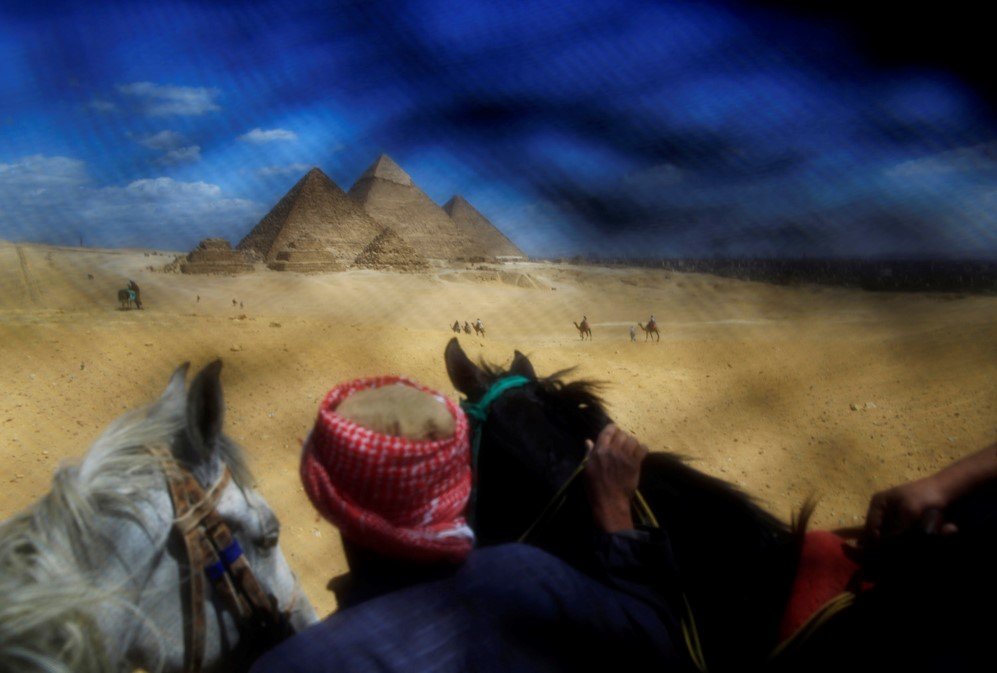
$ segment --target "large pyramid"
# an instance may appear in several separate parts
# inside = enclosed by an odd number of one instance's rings
[[[461,196],[455,195],[444,205],[443,210],[449,215],[456,225],[475,241],[483,246],[487,254],[494,257],[527,257],[524,253],[486,218]]]
[[[278,270],[315,271],[337,270],[351,264],[364,247],[382,232],[383,228],[318,168],[313,168],[293,187],[236,247],[254,258],[266,261],[270,267]]]
[[[377,221],[393,229],[420,254],[427,258],[445,259],[449,260],[483,258],[489,257],[483,245],[473,239],[464,228],[458,226],[447,213],[420,190],[404,170],[388,156],[382,154],[364,173],[349,191],[349,195],[358,203]]]

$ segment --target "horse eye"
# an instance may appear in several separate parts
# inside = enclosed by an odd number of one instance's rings
[[[266,550],[273,549],[278,545],[279,537],[279,529],[272,529],[274,530],[267,531],[256,543],[259,548]]]

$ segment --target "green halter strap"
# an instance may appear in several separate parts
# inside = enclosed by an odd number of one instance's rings
[[[464,399],[460,404],[467,416],[476,421],[474,431],[471,450],[472,454],[472,475],[473,481],[470,506],[468,516],[469,522],[473,526],[476,510],[476,501],[478,465],[478,460],[483,426],[487,419],[491,404],[508,390],[528,384],[530,380],[526,377],[519,375],[511,375],[501,378],[493,383],[478,402],[474,403]]]

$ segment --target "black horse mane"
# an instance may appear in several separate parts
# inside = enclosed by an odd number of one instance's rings
[[[601,393],[610,383],[592,379],[567,380],[578,368],[570,366],[543,377],[535,377],[536,391],[543,400],[566,415],[584,418],[584,427],[602,426],[610,417]],[[759,516],[759,524],[771,526],[777,521],[758,504],[757,499],[732,483],[703,475],[706,479],[710,490],[729,497],[743,500],[750,510]],[[805,500],[798,511],[794,512],[788,527],[780,522],[774,524],[800,538],[805,534],[817,503],[811,496]],[[660,463],[668,465],[680,464],[687,467],[696,459],[676,452],[654,452],[647,457],[652,469]],[[511,370],[490,364],[482,360],[478,365],[489,379],[495,381],[512,374]]]
[[[693,607],[712,669],[736,669],[745,662],[761,661],[774,644],[777,630],[795,575],[803,536],[815,503],[806,501],[789,525],[768,513],[749,495],[737,486],[694,469],[687,456],[657,451],[648,454],[643,466],[640,489],[671,542],[685,594]],[[572,367],[544,377],[531,377],[531,393],[544,407],[547,419],[560,425],[562,434],[572,436],[571,443],[580,445],[583,438],[594,438],[605,424],[612,421],[600,392],[607,386],[601,381],[567,379],[575,371]],[[506,369],[482,362],[479,366],[490,382],[518,372],[516,366]],[[559,516],[565,521],[587,507],[580,489],[575,494],[574,508],[567,506]],[[575,527],[566,526],[563,534],[576,533],[582,522],[578,517]],[[548,540],[544,542],[556,547],[557,541]]]

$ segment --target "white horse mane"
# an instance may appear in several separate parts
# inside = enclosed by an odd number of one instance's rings
[[[113,557],[115,541],[100,532],[100,519],[109,515],[129,518],[146,528],[156,549],[164,544],[169,530],[149,531],[136,503],[165,486],[160,459],[149,453],[149,446],[168,446],[186,424],[185,396],[181,377],[178,387],[172,383],[162,398],[150,406],[130,412],[115,420],[98,438],[80,463],[63,465],[55,472],[51,491],[27,509],[0,525],[0,673],[31,671],[50,673],[110,673],[112,666],[93,612],[101,604],[136,610],[133,603],[114,587],[98,587],[95,581],[100,564]],[[237,483],[252,484],[240,447],[223,437],[218,446]]]

